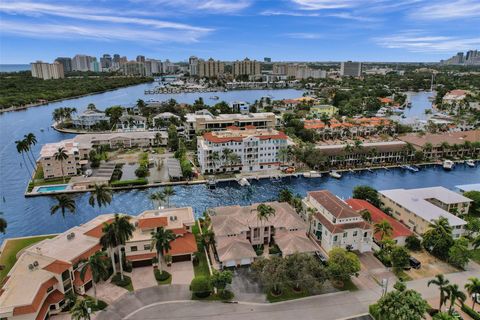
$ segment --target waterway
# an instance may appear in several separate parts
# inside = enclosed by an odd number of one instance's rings
[[[155,189],[147,189],[116,192],[110,205],[102,208],[91,208],[88,204],[88,194],[79,194],[75,196],[77,208],[75,215],[67,212],[65,219],[59,214],[54,216],[50,216],[50,208],[56,201],[51,197],[46,196],[25,199],[23,195],[28,182],[28,174],[23,165],[21,156],[17,154],[14,141],[22,138],[25,133],[32,132],[37,136],[38,143],[32,150],[37,157],[42,144],[62,140],[72,135],[59,133],[50,128],[52,111],[58,107],[65,106],[76,107],[80,112],[89,103],[94,103],[101,109],[117,104],[125,105],[132,104],[139,98],[148,99],[142,92],[151,84],[145,84],[90,96],[53,103],[20,111],[0,114],[0,210],[8,222],[7,234],[0,236],[0,241],[7,237],[24,236],[58,232],[87,221],[99,214],[106,213],[120,213],[137,214],[152,207],[152,203],[148,200],[148,196]],[[424,168],[416,174],[401,169],[383,170],[352,174],[347,172],[341,180],[325,177],[316,179],[294,178],[286,178],[280,183],[274,183],[269,180],[254,181],[250,187],[241,187],[236,183],[222,183],[214,190],[209,190],[203,185],[175,187],[176,195],[170,199],[173,206],[192,206],[198,216],[208,207],[237,204],[242,205],[274,199],[281,188],[287,187],[297,194],[304,196],[309,190],[327,189],[344,198],[349,197],[354,186],[361,184],[367,184],[379,189],[423,187],[440,185],[453,189],[455,185],[480,182],[480,168],[468,168],[460,165],[454,170],[448,173],[437,167]],[[303,93],[296,90],[250,90],[216,93],[222,100],[228,101],[237,100],[252,101],[269,94],[275,99],[299,97]],[[192,102],[202,94],[192,93],[172,96],[179,102]]]

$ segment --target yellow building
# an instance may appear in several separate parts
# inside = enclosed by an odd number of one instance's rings
[[[337,114],[338,114],[339,109],[334,106],[330,105],[315,105],[310,108],[310,111],[312,115],[319,117],[324,114],[331,118]]]

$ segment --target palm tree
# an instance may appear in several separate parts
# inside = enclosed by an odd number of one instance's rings
[[[204,231],[203,231],[201,236],[201,240],[203,244],[207,249],[207,251],[210,247],[210,246],[214,244],[214,234],[212,230],[208,229]]]
[[[163,273],[162,264],[161,260],[163,253],[167,253],[171,249],[170,242],[175,240],[175,235],[171,230],[167,230],[162,227],[159,227],[156,232],[151,233],[152,237],[152,241],[151,250],[155,247],[157,253],[158,259],[159,269],[160,273]]]
[[[77,301],[70,311],[73,320],[91,320],[91,313],[95,312],[91,309],[91,303],[89,300],[85,299],[78,299]]]
[[[312,233],[311,232],[312,221],[315,214],[316,214],[316,210],[314,208],[308,207],[307,210],[307,214],[308,230],[308,234]]]
[[[158,131],[155,135],[155,140],[158,146],[159,144],[160,146],[162,139],[162,134],[159,132]]]
[[[221,158],[224,164],[228,161],[230,154],[234,153],[233,152],[231,149],[225,148],[222,151],[222,153]]]
[[[466,296],[465,293],[459,290],[459,286],[456,284],[451,284],[447,287],[448,297],[450,301],[449,313],[451,314],[453,310],[453,307],[457,300],[461,302],[462,303],[466,300]]]
[[[240,163],[241,163],[241,157],[236,153],[231,153],[229,156],[229,162],[231,166],[236,165]]]
[[[27,151],[27,146],[25,142],[25,140],[17,140],[16,142],[15,140],[16,148],[17,152],[22,155],[22,158],[26,169],[29,174],[30,174],[30,171],[26,161],[24,153]]]
[[[372,221],[372,219],[370,211],[366,209],[365,209],[360,212],[360,213],[363,219],[368,222],[371,223]]]
[[[448,219],[444,217],[441,217],[437,219],[432,221],[429,228],[432,229],[436,229],[438,232],[439,233],[446,235],[451,235],[452,233],[452,228],[449,224]]]
[[[87,259],[89,260],[84,261],[80,271],[80,280],[84,281],[86,273],[90,270],[92,277],[92,283],[94,294],[95,304],[99,305],[98,304],[96,285],[100,280],[108,276],[108,270],[106,265],[105,254],[99,251],[94,254]]]
[[[116,273],[115,252],[118,246],[118,241],[116,232],[115,227],[113,224],[104,223],[103,227],[102,228],[102,235],[100,239],[100,243],[104,249],[108,251],[111,258],[114,275]]]
[[[477,235],[475,239],[472,240],[472,245],[474,249],[476,249],[480,248],[480,234],[478,235]]]
[[[260,222],[264,221],[268,221],[268,220],[270,217],[275,215],[276,213],[275,209],[272,206],[264,204],[259,204],[256,209],[257,213],[257,217]]]
[[[135,226],[129,222],[130,216],[114,214],[116,215],[112,224],[114,228],[117,240],[120,266],[120,271],[121,279],[124,280],[123,270],[123,266],[122,249],[125,245],[128,240],[132,237]]]
[[[355,140],[354,143],[354,150],[361,150],[363,146],[363,144],[361,140]]]
[[[65,219],[65,214],[66,210],[70,211],[71,213],[75,213],[76,207],[75,200],[71,197],[67,195],[63,194],[61,194],[54,197],[57,201],[57,204],[53,205],[50,210],[51,214],[52,215],[53,215],[59,210],[61,211],[63,219],[64,217]]]
[[[283,163],[289,162],[290,158],[290,151],[288,147],[285,147],[278,150],[277,155],[278,159]]]
[[[95,184],[94,186],[94,190],[90,192],[89,203],[92,207],[95,207],[95,202],[98,206],[99,207],[106,206],[111,203],[112,199],[112,193],[111,191],[106,184],[101,185]]]
[[[37,140],[35,135],[31,132],[26,135],[24,135],[24,140],[28,147],[28,149],[30,152],[30,154],[35,164],[35,159],[34,155],[32,151],[32,146],[36,145],[37,144]]]
[[[375,224],[374,225],[374,234],[379,233],[380,233],[380,239],[383,240],[385,236],[390,237],[392,233],[393,229],[391,225],[386,219],[383,220]]]
[[[63,161],[67,159],[68,157],[68,156],[64,148],[65,147],[61,147],[59,148],[58,148],[57,152],[54,153],[54,158],[56,161],[60,161],[61,165],[61,169],[63,181],[65,184],[65,178],[64,174]]]
[[[210,159],[212,162],[215,168],[217,168],[217,166],[220,162],[220,155],[218,151],[215,151],[210,154]]]
[[[160,203],[165,201],[166,197],[164,193],[160,191],[158,191],[151,194],[150,194],[149,198],[152,202],[155,210],[156,209],[160,206]],[[158,204],[156,207],[156,202],[158,202]]]
[[[449,280],[445,278],[443,274],[437,274],[434,279],[430,280],[427,285],[429,286],[433,284],[439,287],[440,293],[440,297],[439,310],[441,310],[443,304],[446,303],[447,299],[448,292],[447,289],[449,284]]]
[[[322,112],[320,119],[324,124],[326,127],[330,127],[331,125],[331,120],[329,116],[327,114],[323,113]]]
[[[0,217],[0,232],[4,234],[6,233],[7,223],[7,221],[2,217]],[[3,214],[3,212],[0,212],[0,216],[4,215]]]
[[[468,279],[469,281],[469,283],[465,284],[465,288],[469,294],[472,298],[473,303],[472,304],[472,309],[476,308],[475,307],[476,301],[475,297],[476,298],[480,297],[480,279],[478,278],[472,277]]]
[[[163,192],[166,198],[167,203],[167,207],[170,207],[170,197],[175,195],[175,191],[172,186],[166,186],[163,190]]]

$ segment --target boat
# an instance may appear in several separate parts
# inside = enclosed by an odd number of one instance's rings
[[[216,189],[216,181],[215,179],[211,179],[211,178],[207,180],[207,187],[210,189]]]
[[[217,96],[211,96],[210,99],[214,100],[218,100],[220,98]]]
[[[336,171],[334,170],[333,170],[329,172],[329,175],[334,178],[339,179],[343,176],[342,175]]]
[[[418,172],[419,170],[417,167],[405,165],[404,168],[404,169],[409,170],[413,172]]]
[[[303,173],[303,176],[306,178],[317,178],[321,177],[321,173],[320,173],[316,171],[311,171]]]
[[[454,162],[450,160],[444,160],[442,165],[445,170],[449,170],[453,169],[454,165]]]
[[[280,176],[272,176],[271,178],[270,176],[270,181],[275,183],[283,181],[282,180]]]
[[[242,186],[249,186],[250,184],[246,178],[242,178],[238,180],[239,185]]]
[[[466,162],[467,166],[471,167],[475,167],[475,161],[470,159],[471,160],[467,160]]]

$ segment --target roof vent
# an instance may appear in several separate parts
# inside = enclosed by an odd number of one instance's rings
[[[75,237],[75,233],[73,232],[71,232],[71,233],[67,235],[67,240],[71,240]]]
[[[34,267],[38,267],[39,265],[38,261],[34,261],[33,264]]]
[[[29,264],[28,267],[29,270],[32,271],[35,269],[34,265],[33,264]]]

